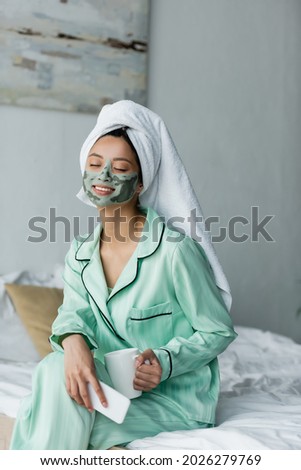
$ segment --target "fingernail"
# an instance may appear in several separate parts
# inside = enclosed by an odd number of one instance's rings
[[[102,404],[105,408],[106,407],[108,406],[107,402],[103,401]]]

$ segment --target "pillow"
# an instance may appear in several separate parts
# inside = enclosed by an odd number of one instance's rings
[[[59,307],[63,302],[63,289],[29,285],[5,284],[5,287],[14,305],[15,309],[22,321],[36,349],[42,357],[46,356],[52,349],[48,340],[51,333],[51,327],[53,322],[57,315],[57,311]]]

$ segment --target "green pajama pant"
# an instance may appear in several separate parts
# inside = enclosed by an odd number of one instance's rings
[[[144,393],[139,397],[132,400],[123,424],[117,424],[100,413],[96,412],[91,413],[85,408],[79,405],[68,395],[65,385],[64,362],[64,354],[60,352],[53,352],[44,358],[37,366],[33,379],[32,394],[23,399],[18,414],[12,437],[10,449],[41,449],[68,450],[107,449],[115,445],[125,445],[134,440],[152,436],[164,431],[187,430],[207,427],[211,425],[186,418],[181,408],[167,398],[151,392]],[[104,374],[104,367],[99,361],[95,361],[98,378],[108,383]]]

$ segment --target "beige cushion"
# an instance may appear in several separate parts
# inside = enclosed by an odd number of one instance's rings
[[[6,284],[5,287],[14,305],[15,309],[26,328],[31,339],[39,354],[43,357],[52,351],[48,338],[51,333],[51,326],[57,315],[57,311],[59,307],[63,302],[63,289],[52,288],[29,285]]]

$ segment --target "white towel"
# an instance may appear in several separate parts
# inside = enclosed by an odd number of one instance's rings
[[[141,205],[151,207],[167,221],[173,217],[182,217],[185,221],[177,226],[186,234],[192,237],[191,226],[193,226],[199,242],[203,248],[211,265],[215,278],[216,284],[220,290],[227,309],[231,310],[232,298],[228,282],[212,245],[210,232],[205,231],[205,225],[201,207],[184,166],[179,156],[173,141],[165,124],[159,116],[147,108],[129,100],[123,100],[103,107],[98,117],[96,125],[83,144],[80,155],[80,162],[82,175],[84,171],[88,152],[99,137],[113,130],[124,126],[128,127],[127,132],[138,154],[141,166],[143,179],[143,189],[140,193],[139,198]],[[87,196],[82,188],[76,196],[88,205],[94,205]],[[202,222],[188,222],[188,217],[194,215],[202,218]]]

